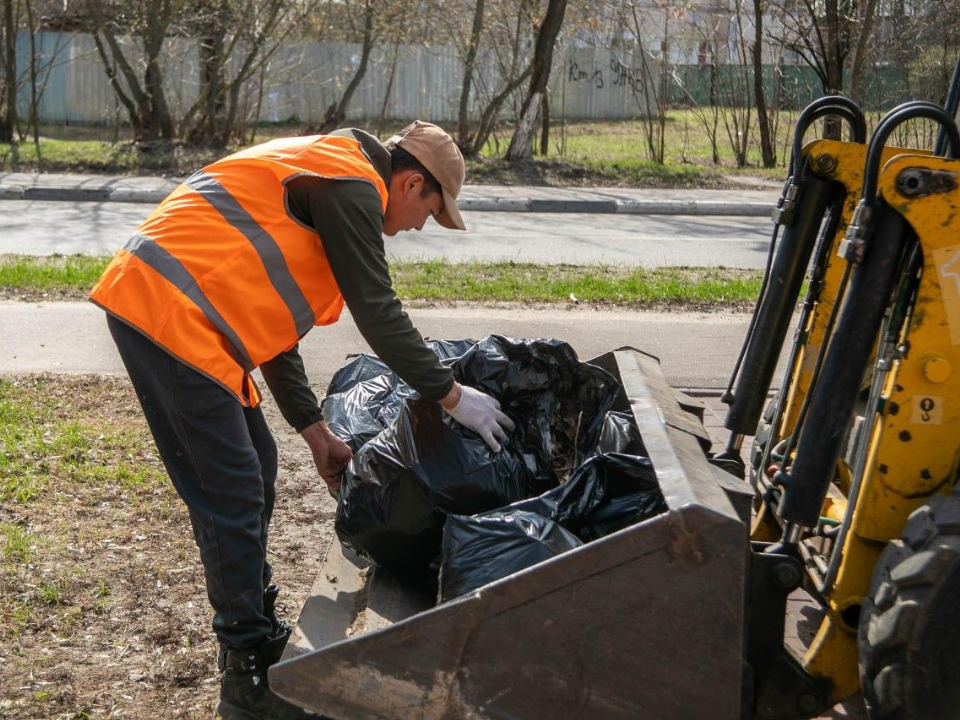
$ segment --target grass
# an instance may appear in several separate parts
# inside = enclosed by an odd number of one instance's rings
[[[665,127],[665,163],[651,162],[640,120],[610,121],[554,121],[548,152],[532,163],[508,164],[501,161],[512,134],[512,126],[504,124],[490,138],[477,159],[468,160],[468,179],[474,183],[672,187],[716,187],[725,184],[724,175],[739,174],[722,128],[717,138],[721,164],[713,164],[710,143],[692,110],[669,110]],[[109,127],[70,127],[42,126],[39,153],[33,143],[0,144],[0,170],[40,170],[48,172],[94,172],[103,173],[185,175],[227,153],[239,149],[239,145],[223,149],[198,148],[176,143],[159,144],[140,151],[131,142],[127,128],[119,132]],[[254,142],[305,132],[303,124],[261,125]],[[782,168],[771,171],[759,170],[759,154],[755,148],[750,151],[747,173],[768,174],[779,180],[783,173]],[[790,126],[786,113],[780,125],[784,134]],[[393,133],[392,124],[384,128],[383,138]]]
[[[90,134],[110,136],[111,130],[98,127],[99,133],[86,133],[82,139],[56,138],[49,136],[57,131],[53,128],[45,128],[45,134],[41,137],[39,149],[31,142],[12,144],[0,143],[0,171],[26,171],[158,175],[184,175],[224,155],[228,151],[205,148],[191,148],[176,144],[141,152],[127,139],[117,140],[90,138]]]
[[[645,123],[637,119],[612,121],[553,120],[547,154],[527,163],[507,163],[502,161],[514,128],[505,122],[491,136],[477,158],[467,159],[467,176],[470,183],[642,187],[731,187],[754,184],[755,176],[782,182],[798,110],[781,110],[772,135],[779,167],[762,169],[756,113],[751,111],[745,168],[737,167],[724,121],[733,117],[730,108],[668,109],[664,127],[664,163],[652,162],[644,134]],[[191,147],[179,142],[157,143],[138,150],[131,141],[129,128],[86,126],[42,126],[39,154],[33,143],[0,144],[0,171],[91,172],[111,174],[157,174],[182,177],[240,147],[236,145],[221,149]],[[898,129],[890,142],[907,147],[926,146],[936,134],[929,124]],[[259,125],[254,142],[306,133],[306,125],[293,123]],[[711,126],[715,111],[717,117],[716,140],[719,163],[713,163],[713,150],[703,119]],[[385,140],[403,121],[386,122],[380,135]],[[882,115],[877,111],[867,112],[868,126],[875,126]],[[806,137],[822,136],[821,121]],[[369,123],[357,119],[356,125],[375,131]]]
[[[200,577],[193,568],[182,576],[170,574],[192,541],[185,512],[177,506],[176,494],[156,454],[135,396],[125,381],[95,377],[18,376],[0,378],[0,657],[7,693],[0,693],[0,717],[106,717],[112,713],[116,695],[106,690],[126,682],[135,689],[125,695],[142,695],[143,683],[128,680],[133,672],[146,679],[139,655],[149,656],[153,667],[174,664],[168,683],[150,676],[166,697],[177,692],[177,678],[185,677],[179,655],[162,653],[152,637],[168,634],[163,625],[169,615],[179,638],[186,632],[179,620],[186,613],[187,599],[173,592],[181,577],[196,585]],[[131,717],[153,717],[165,701],[152,696]],[[21,488],[27,483],[34,491],[11,496],[9,488]],[[132,487],[128,479],[135,476],[141,480]],[[110,697],[85,715],[105,695]]]
[[[64,579],[53,581],[42,579],[39,586],[38,597],[41,602],[47,605],[60,606],[63,594],[67,590]]]
[[[97,487],[115,486],[130,489],[147,485],[156,473],[129,456],[129,449],[137,446],[132,433],[122,426],[101,427],[91,423],[86,424],[58,414],[58,398],[44,395],[43,388],[47,381],[37,380],[30,404],[20,401],[23,390],[15,380],[0,379],[0,503],[25,505],[44,500],[51,476],[68,478],[74,485]],[[16,531],[4,528],[5,547],[18,548]],[[107,463],[104,458],[120,458]]]
[[[667,112],[664,128],[664,163],[652,162],[642,122],[638,121],[576,122],[552,129],[550,151],[542,160],[567,163],[576,168],[584,168],[587,174],[604,180],[606,184],[643,187],[711,187],[724,184],[724,176],[743,174],[758,175],[781,181],[784,167],[762,170],[759,148],[754,146],[748,153],[748,167],[738,169],[721,123],[717,138],[717,148],[721,163],[714,165],[712,147],[695,114],[689,110],[672,110]],[[509,142],[509,132],[502,131],[487,143],[483,155],[488,158],[499,157]],[[784,115],[783,128],[792,128],[793,117]],[[754,138],[760,137],[755,130]]]
[[[18,524],[0,524],[0,536],[2,536],[2,547],[0,547],[0,558],[7,561],[26,565],[30,559],[30,549],[31,535]]]
[[[649,269],[623,266],[597,265],[584,266],[527,264],[510,262],[453,264],[444,260],[416,263],[403,263],[394,269],[395,283],[400,297],[422,300],[447,301],[458,300],[482,303],[500,302],[547,303],[586,303],[615,306],[740,304],[755,299],[762,279],[759,272],[717,268],[671,268]]]
[[[108,261],[104,258],[80,255],[40,258],[31,256],[9,255],[0,257],[0,288],[19,291],[29,290],[38,294],[78,292],[85,288],[89,289],[103,271]]]
[[[0,486],[27,475],[39,490],[29,498],[0,498],[0,665],[3,669],[0,718],[209,717],[216,701],[215,640],[210,630],[211,611],[204,600],[204,581],[186,510],[163,469],[135,394],[126,380],[99,376],[28,375],[0,377]],[[322,549],[332,527],[332,504],[320,511],[318,481],[307,449],[295,433],[278,431],[278,445],[287,450],[281,481],[286,492],[278,492],[279,522],[273,534],[271,559],[283,568],[284,600],[299,608],[321,563]]]
[[[756,271],[715,268],[667,268],[653,269],[608,265],[544,265],[507,262],[489,263],[453,263],[441,261],[399,262],[390,265],[395,288],[401,299],[444,303],[463,301],[479,303],[586,303],[607,306],[739,306],[754,300],[759,290],[762,275]],[[32,298],[44,297],[83,298],[102,272],[108,259],[87,256],[54,256],[45,258],[26,256],[0,256],[0,292],[19,297]]]

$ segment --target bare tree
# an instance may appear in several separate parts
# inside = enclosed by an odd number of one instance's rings
[[[14,11],[14,0],[2,0],[2,14],[0,14],[0,142],[13,143],[18,120],[17,111],[17,90],[18,86],[16,52],[18,21],[17,15]]]
[[[698,68],[708,68],[708,100],[705,104],[699,101],[697,95],[678,73],[674,73],[673,81],[686,99],[691,112],[708,139],[711,150],[711,159],[714,164],[720,164],[720,159],[718,137],[721,113],[717,96],[718,77],[720,70],[718,47],[723,41],[719,33],[723,25],[720,21],[722,16],[716,12],[714,8],[707,8],[705,12],[700,13],[694,24],[698,39],[698,50],[697,54]]]
[[[457,138],[462,146],[469,133],[469,119],[468,115],[471,91],[473,86],[473,75],[475,71],[481,36],[484,26],[484,20],[485,0],[476,0],[474,9],[472,25],[463,62],[464,68],[461,86],[461,92],[458,113],[458,123]]]
[[[159,139],[172,140],[176,135],[176,127],[167,102],[161,58],[163,45],[171,30],[171,25],[184,7],[186,0],[139,0],[118,6],[109,5],[103,0],[87,0],[87,6],[93,18],[95,44],[114,91],[128,113],[136,142],[147,142]],[[145,62],[145,68],[142,79],[134,68],[135,62],[125,53],[118,39],[117,30],[125,31],[137,37],[141,43]]]
[[[180,125],[180,135],[192,143],[202,145],[225,146],[232,140],[246,137],[247,130],[241,114],[241,93],[246,83],[264,66],[306,14],[314,11],[318,3],[314,1],[295,5],[278,0],[209,0],[203,5],[193,7],[195,14],[188,25],[200,43],[201,86],[197,99],[185,113]],[[231,64],[237,69],[231,73],[227,72]]]
[[[507,161],[515,161],[532,158],[533,139],[541,116],[543,97],[549,81],[554,47],[563,22],[567,0],[549,0],[546,12],[539,29],[532,66],[530,85],[522,106],[515,130],[506,154]]]
[[[621,25],[631,37],[636,47],[636,56],[629,64],[615,57],[617,67],[614,83],[629,87],[640,112],[641,125],[649,157],[654,163],[663,164],[665,160],[665,132],[670,72],[667,54],[671,29],[671,19],[673,10],[664,3],[661,7],[663,12],[659,15],[639,11],[635,4],[630,3],[622,9]],[[655,52],[649,48],[649,38],[659,34],[660,46]],[[633,63],[638,61],[640,68],[635,68]],[[657,29],[656,24],[658,20],[663,21]]]
[[[39,132],[39,103],[42,90],[39,83],[39,70],[40,58],[36,47],[37,23],[33,6],[32,0],[25,0],[24,4],[27,18],[27,28],[29,35],[29,47],[30,51],[28,67],[29,73],[30,104],[28,114],[28,125],[32,133],[38,167],[42,162]]]
[[[465,155],[474,156],[480,153],[496,127],[503,107],[530,75],[533,35],[527,31],[532,25],[530,0],[478,0],[475,6],[469,31],[458,26],[454,15],[447,16],[445,26],[455,43],[464,64],[464,72],[458,111],[457,143]],[[471,103],[475,106],[479,117],[477,122],[470,122]]]
[[[752,124],[752,106],[750,100],[751,81],[753,69],[749,56],[748,42],[745,31],[744,20],[746,13],[743,6],[743,0],[733,0],[733,11],[730,16],[730,27],[728,33],[730,39],[728,72],[720,73],[720,101],[724,108],[722,118],[737,167],[746,167]]]
[[[393,43],[388,80],[381,103],[375,130],[377,135],[382,135],[387,113],[396,75],[399,59],[400,40],[396,38]]]
[[[856,9],[859,15],[857,19],[860,29],[854,45],[851,75],[851,83],[850,96],[855,102],[863,104],[863,75],[867,57],[870,50],[870,45],[869,41],[873,30],[877,7],[877,0],[864,0]]]
[[[346,118],[347,110],[354,94],[360,85],[368,69],[371,52],[378,39],[379,31],[377,19],[378,3],[374,0],[343,0],[347,11],[346,16],[353,32],[357,32],[353,17],[357,9],[361,9],[362,25],[358,32],[361,39],[361,55],[353,75],[340,97],[328,107],[319,125],[309,129],[321,134],[330,132],[340,126]]]
[[[763,60],[763,36],[765,4],[764,0],[753,0],[754,39],[751,50],[753,77],[754,100],[757,113],[757,120],[760,137],[760,148],[762,165],[766,168],[776,167],[777,158],[773,132],[774,128],[773,121],[768,112],[764,83]]]
[[[856,72],[862,74],[864,56],[873,26],[873,18],[877,5],[876,0],[801,0],[795,4],[790,3],[783,6],[783,26],[778,41],[785,47],[796,53],[816,74],[820,80],[822,92],[827,95],[840,94],[844,92],[844,72],[851,54],[855,48],[861,48],[860,66]],[[831,138],[839,138],[840,128],[838,119],[830,116],[825,124],[825,135]],[[861,79],[859,77],[853,81],[859,91]]]
[[[909,99],[923,99],[942,105],[945,101],[953,70],[960,52],[960,14],[943,11],[942,3],[930,2],[894,2],[886,5],[884,14],[877,17],[877,40],[870,54],[883,66],[899,69],[898,82],[887,88],[884,96],[884,83],[877,83],[872,94],[883,102],[885,107]],[[931,148],[939,128],[928,122],[912,122],[898,126],[890,142],[898,145]],[[877,111],[877,117],[885,109],[882,105]]]

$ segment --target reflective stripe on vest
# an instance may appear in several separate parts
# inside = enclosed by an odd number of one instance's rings
[[[193,277],[180,261],[147,236],[136,233],[125,246],[126,250],[143,261],[157,272],[194,302],[207,318],[227,339],[233,359],[248,373],[252,371],[255,367],[241,340],[201,290]]]
[[[223,216],[224,220],[246,237],[257,252],[272,284],[291,313],[299,337],[301,337],[313,327],[316,319],[313,311],[290,272],[282,253],[276,242],[215,178],[201,170],[195,173],[185,183],[207,201]]]
[[[173,356],[223,386],[245,405],[256,405],[260,399],[249,375],[254,367],[293,347],[311,327],[336,322],[345,303],[318,235],[288,212],[286,183],[295,176],[369,182],[379,194],[383,211],[387,204],[387,185],[356,140],[333,135],[274,140],[236,153],[206,167],[178,187],[142,222],[135,235],[110,263],[91,292],[90,299],[115,316],[144,333]]]

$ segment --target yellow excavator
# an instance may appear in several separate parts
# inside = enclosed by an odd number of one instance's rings
[[[444,603],[377,568],[333,540],[282,662],[270,669],[271,688],[302,707],[336,718],[528,718],[785,719],[814,717],[862,689],[870,720],[936,720],[960,717],[960,499],[954,495],[960,461],[960,136],[956,124],[960,84],[960,60],[944,106],[912,101],[890,111],[867,138],[867,123],[856,104],[835,95],[815,101],[798,118],[788,179],[774,213],[775,229],[763,288],[727,393],[729,444],[713,456],[697,402],[667,386],[656,358],[626,347],[590,360],[615,375],[623,387],[614,409],[630,413],[656,473],[667,511]],[[924,152],[886,144],[903,124],[920,119],[937,124],[937,144]],[[801,603],[816,634],[802,657],[784,643],[788,609]],[[846,123],[849,139],[802,141],[816,120],[830,115]],[[787,372],[771,398],[778,360],[785,352]]]

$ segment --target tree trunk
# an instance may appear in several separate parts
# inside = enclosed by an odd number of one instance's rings
[[[494,129],[499,110],[507,99],[524,81],[531,72],[531,66],[528,66],[521,75],[504,87],[489,103],[482,113],[477,130],[467,146],[460,146],[464,155],[473,157],[480,153]]]
[[[344,121],[346,117],[346,112],[353,95],[359,86],[365,75],[368,65],[369,58],[374,42],[374,0],[367,0],[365,10],[363,44],[360,62],[356,72],[344,92],[339,102],[333,103],[327,110],[318,130],[318,134],[326,134],[338,128]]]
[[[549,92],[545,91],[542,97],[541,122],[540,156],[545,157],[548,155],[549,149],[550,120],[549,101]]]
[[[877,0],[867,0],[864,9],[864,13],[861,19],[859,32],[852,62],[850,95],[852,100],[860,105],[864,105],[863,90],[863,70],[869,50],[868,45],[872,33],[877,4]]]
[[[549,0],[547,11],[539,31],[535,48],[529,91],[522,105],[519,119],[506,154],[506,161],[517,161],[532,158],[533,139],[540,118],[541,106],[550,76],[553,50],[563,22],[567,0]]]
[[[32,0],[26,0],[25,4],[30,42],[30,67],[29,71],[30,83],[30,104],[28,118],[28,126],[31,130],[37,159],[38,170],[42,172],[42,160],[39,136],[39,99],[38,76],[38,55],[36,45],[36,35],[37,31],[35,15],[33,9]]]
[[[220,0],[216,21],[205,29],[207,49],[201,47],[201,69],[207,66],[202,75],[201,91],[197,99],[183,115],[180,134],[193,144],[225,148],[234,137],[247,142],[247,127],[238,127],[241,93],[244,85],[259,68],[260,74],[252,123],[256,125],[262,104],[264,75],[263,69],[281,44],[283,37],[276,38],[273,47],[263,50],[267,40],[280,21],[284,4],[282,0],[273,0],[264,6],[268,11],[265,18],[256,23],[256,35],[244,48],[245,54],[238,70],[231,80],[227,81],[226,69],[241,39],[252,22],[248,17],[255,9],[248,9],[248,16],[235,17],[230,4],[224,0]],[[249,137],[254,137],[256,132],[253,128]]]
[[[151,2],[144,42],[147,58],[147,64],[145,76],[145,85],[146,93],[149,98],[149,115],[143,122],[144,126],[152,128],[154,133],[158,133],[163,140],[173,140],[176,134],[173,121],[166,101],[163,83],[163,73],[160,61],[160,54],[167,30],[167,23],[160,17],[161,11],[166,9],[166,3]]]
[[[827,95],[836,95],[842,93],[843,81],[843,66],[844,54],[841,47],[840,11],[838,5],[838,0],[827,0],[826,5],[825,35],[826,41],[825,59],[826,63],[826,86],[824,90]],[[824,121],[824,135],[825,139],[839,140],[841,136],[841,122],[836,116],[827,116]]]
[[[762,163],[765,168],[772,168],[776,166],[776,154],[772,139],[766,101],[763,79],[762,53],[763,45],[762,35],[763,31],[763,0],[753,0],[756,36],[752,51],[755,103],[758,116],[758,121],[760,136],[760,144]]]
[[[2,97],[0,97],[0,142],[10,143],[14,142],[14,135],[17,122],[17,107],[16,103],[17,95],[16,44],[17,30],[13,9],[13,0],[3,0],[3,11],[1,32],[3,60]]]
[[[398,62],[399,50],[399,40],[394,42],[390,72],[380,109],[376,126],[376,131],[377,135],[382,134],[384,124],[395,79]]]
[[[203,99],[203,113],[200,120],[189,133],[187,140],[192,144],[205,145],[217,142],[224,134],[225,88],[226,84],[225,69],[226,34],[230,25],[229,4],[224,0],[218,0],[214,11],[205,22],[199,42],[200,76],[200,94]]]
[[[95,23],[94,40],[106,73],[117,96],[127,110],[130,121],[134,131],[134,140],[138,142],[151,140],[156,138],[152,117],[150,97],[144,91],[137,76],[118,43],[112,29],[107,22],[100,0],[86,0]],[[117,75],[117,66],[123,75],[129,90],[129,95],[124,90]],[[107,47],[111,53],[108,57]],[[148,124],[145,120],[152,120]]]
[[[474,70],[479,47],[479,42],[483,27],[483,19],[485,0],[476,0],[472,28],[467,52],[464,61],[464,70],[458,116],[458,131],[457,135],[458,143],[461,147],[469,142],[469,101],[472,88]]]

